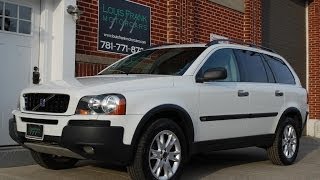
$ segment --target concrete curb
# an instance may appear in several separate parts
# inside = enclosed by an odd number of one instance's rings
[[[320,120],[312,119],[308,119],[307,124],[307,135],[310,136],[318,138],[320,138]]]

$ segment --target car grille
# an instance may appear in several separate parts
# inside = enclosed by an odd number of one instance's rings
[[[40,112],[57,113],[64,113],[67,111],[69,103],[70,97],[69,95],[60,94],[56,94],[36,93],[31,93],[29,94],[24,94],[25,104],[25,110],[28,111]]]

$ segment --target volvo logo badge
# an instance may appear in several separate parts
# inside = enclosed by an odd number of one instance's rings
[[[46,98],[41,98],[38,105],[33,108],[32,111],[36,111],[37,110],[40,108],[44,108],[45,107],[47,102],[48,102],[53,98],[55,97],[54,93],[53,95],[51,95]]]
[[[40,107],[45,107],[46,103],[46,99],[40,99],[40,104],[39,102]]]

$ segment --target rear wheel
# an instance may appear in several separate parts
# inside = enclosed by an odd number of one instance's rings
[[[66,157],[62,157],[54,155],[41,153],[31,150],[31,154],[36,163],[45,168],[50,169],[56,170],[73,168],[78,161],[78,159],[70,158]]]
[[[298,125],[296,121],[292,118],[290,117],[286,117],[286,119],[282,122],[281,123],[276,133],[276,136],[272,146],[267,149],[267,153],[269,157],[269,158],[274,164],[281,165],[289,165],[293,164],[297,156],[299,148],[299,144]]]
[[[146,131],[142,136],[138,145],[134,159],[132,165],[128,166],[128,171],[132,179],[136,180],[153,179],[161,179],[165,180],[172,179],[178,179],[182,172],[183,161],[185,160],[186,150],[185,151],[186,146],[185,139],[182,131],[180,127],[170,119],[164,119],[164,118],[156,121],[149,126]]]

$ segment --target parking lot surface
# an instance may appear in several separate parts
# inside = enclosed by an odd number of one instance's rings
[[[267,158],[265,149],[253,148],[246,148],[233,150],[213,152],[213,153],[194,156],[186,166],[183,175],[181,179],[185,180],[202,179],[212,179],[243,180],[268,179],[280,180],[295,179],[299,180],[303,179],[310,180],[320,180],[320,139],[305,137],[301,139],[301,145],[299,155],[296,164],[289,166],[279,166],[273,165]],[[42,168],[40,166],[36,165],[6,168],[0,168],[0,180],[87,180],[91,179],[102,180],[115,180],[130,179],[125,168],[112,166],[95,162],[80,162],[76,168],[72,169],[55,171]]]

